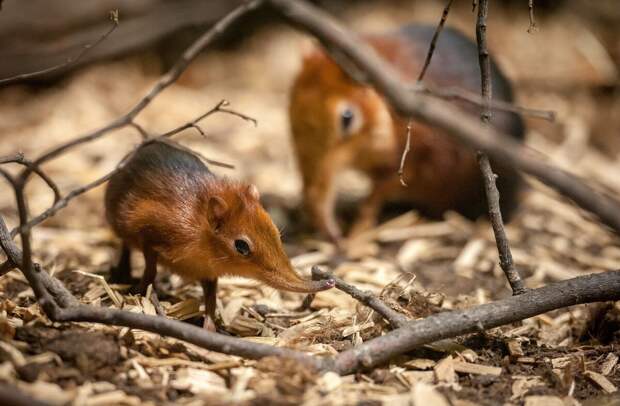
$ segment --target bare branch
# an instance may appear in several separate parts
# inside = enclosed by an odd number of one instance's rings
[[[553,122],[556,115],[555,111],[535,109],[519,106],[512,103],[499,100],[491,100],[487,102],[479,95],[462,88],[454,87],[450,87],[434,88],[427,84],[421,83],[417,83],[410,89],[414,92],[420,92],[447,100],[457,100],[467,102],[474,105],[482,107],[486,107],[491,110],[511,112],[526,116],[537,118]]]
[[[489,218],[492,226],[500,261],[500,265],[511,287],[514,296],[524,293],[526,289],[513,260],[509,242],[505,230],[499,203],[500,196],[496,184],[496,176],[493,172],[488,156],[479,150],[478,161],[483,177],[488,207]],[[492,97],[492,88],[490,62],[486,38],[486,23],[488,12],[488,0],[479,0],[478,9],[478,16],[476,26],[476,35],[478,47],[479,61],[481,76],[481,93],[484,100],[490,101]],[[488,126],[491,116],[491,111],[486,105],[481,112],[481,120],[484,126]]]
[[[24,157],[23,153],[19,152],[12,155],[1,157],[0,158],[0,164],[8,163],[21,162],[24,158]]]
[[[140,125],[135,122],[136,121],[132,121],[128,124],[132,127],[137,130],[143,140],[149,138],[148,132]]]
[[[31,253],[30,236],[29,231],[21,232],[22,251],[15,245],[3,219],[0,216],[0,245],[8,258],[7,262],[16,266],[19,265],[22,272],[28,281],[36,296],[42,309],[48,314],[55,314],[57,310],[56,304],[46,288],[43,286],[40,276],[40,268],[33,265]],[[21,179],[15,180],[9,177],[8,178],[12,184],[15,195],[18,210],[20,225],[26,224],[27,220],[27,207],[23,191],[24,185]],[[1,267],[5,270],[5,264]]]
[[[258,7],[262,2],[262,0],[252,0],[239,6],[226,15],[190,45],[184,52],[174,65],[162,76],[145,96],[127,113],[103,127],[57,146],[45,153],[35,160],[36,165],[37,164],[53,159],[67,150],[79,145],[96,139],[112,131],[130,124],[133,120],[143,109],[147,107],[156,96],[177,80],[180,75],[184,72],[189,64],[194,60],[197,55],[243,17]]]
[[[448,0],[448,2],[443,10],[442,15],[433,35],[425,60],[423,67],[416,82],[421,83],[433,56],[437,41],[447,19],[453,0]],[[407,183],[404,179],[404,168],[407,157],[410,151],[411,143],[411,133],[413,124],[413,120],[410,118],[407,125],[406,142],[405,146],[401,155],[400,163],[398,171],[399,181],[403,187],[407,187]]]
[[[586,303],[602,301],[614,301],[620,299],[620,271],[611,271],[574,278],[551,284],[542,288],[530,290],[523,294],[464,310],[439,313],[418,321],[409,322],[404,327],[394,330],[340,354],[335,359],[334,370],[340,374],[344,375],[385,363],[396,356],[410,351],[423,345],[443,339],[486,330],[518,321],[560,308]]]
[[[192,128],[196,128],[203,136],[204,133],[197,124],[209,116],[215,113],[219,112],[229,114],[243,119],[244,120],[252,122],[257,127],[257,120],[251,117],[237,111],[225,108],[231,104],[226,100],[224,99],[219,102],[212,108],[195,119],[185,124],[160,135],[159,138],[168,138],[187,129]]]
[[[493,172],[488,155],[478,152],[478,161],[483,175],[488,206],[489,217],[493,230],[499,257],[500,266],[504,273],[515,296],[523,293],[527,290],[521,277],[514,264],[509,241],[504,228],[503,220],[499,204],[500,195],[496,185],[496,180],[497,176]],[[479,0],[481,4],[485,0]]]
[[[340,290],[348,294],[352,297],[375,311],[388,321],[393,328],[397,328],[402,327],[409,321],[407,317],[402,314],[397,312],[384,303],[384,302],[370,292],[366,291],[362,291],[354,286],[347,283],[330,273],[322,270],[315,265],[312,269],[312,275],[314,280],[333,279],[335,282],[335,287]]]
[[[106,39],[118,26],[118,10],[110,11],[110,18],[113,25],[93,43],[84,45],[81,51],[75,56],[70,58],[64,62],[54,66],[41,70],[33,72],[21,74],[7,78],[0,79],[0,86],[6,85],[17,82],[42,76],[61,69],[76,63],[90,51]]]
[[[474,149],[481,149],[492,158],[530,174],[572,200],[584,209],[594,214],[605,224],[620,234],[620,203],[612,197],[599,193],[579,178],[543,161],[538,154],[522,146],[519,142],[489,126],[482,126],[480,122],[446,102],[426,95],[411,92],[402,86],[399,75],[354,34],[350,32],[332,17],[303,1],[281,0],[269,0],[270,4],[292,23],[297,25],[339,50],[341,54],[367,73],[368,78],[377,90],[382,93],[400,115],[414,118],[443,130],[456,139]]]
[[[476,36],[478,48],[478,55],[481,77],[481,92],[482,98],[485,104],[481,114],[481,120],[484,125],[488,125],[490,121],[491,115],[490,109],[488,107],[489,102],[492,98],[492,89],[490,60],[487,46],[486,35],[487,26],[486,22],[488,13],[488,4],[487,0],[479,0],[478,7],[478,13],[476,25]]]

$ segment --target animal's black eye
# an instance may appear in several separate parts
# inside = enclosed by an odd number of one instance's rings
[[[238,239],[234,241],[234,246],[238,253],[244,256],[248,256],[251,252],[251,250],[248,242],[242,239]]]
[[[351,108],[347,108],[342,111],[341,116],[341,127],[344,133],[348,132],[353,122],[354,117],[354,113]]]

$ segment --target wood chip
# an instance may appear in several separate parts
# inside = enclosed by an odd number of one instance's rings
[[[619,358],[616,354],[610,352],[605,359],[602,365],[601,366],[601,374],[604,375],[609,375],[612,371],[618,362]]]
[[[507,345],[508,349],[510,355],[514,357],[520,357],[524,356],[524,354],[523,350],[519,341],[514,339],[511,339],[507,341]]]
[[[414,405],[424,405],[445,406],[449,406],[449,404],[445,397],[441,394],[432,386],[428,384],[421,382],[417,382],[412,389],[412,393],[411,397]]]
[[[551,360],[552,367],[555,368],[561,369],[566,367],[570,362],[570,361],[575,358],[566,356],[567,357],[558,357]]]
[[[457,381],[457,377],[455,371],[454,364],[455,362],[451,356],[448,356],[440,361],[435,367],[434,370],[435,376],[438,382],[449,383],[453,383]]]
[[[497,367],[466,362],[454,360],[453,365],[454,371],[462,373],[474,374],[479,375],[490,375],[497,376],[501,375],[502,371],[502,367]]]
[[[436,364],[436,361],[430,359],[416,358],[418,359],[413,359],[406,362],[402,365],[408,368],[413,369],[425,370],[433,368]]]
[[[513,383],[511,388],[512,392],[511,400],[514,400],[519,398],[526,394],[530,389],[535,387],[544,386],[545,382],[540,377],[536,376],[513,376]]]
[[[476,264],[484,250],[487,243],[484,239],[472,239],[467,243],[458,256],[453,265],[456,272],[460,274],[471,270],[476,268]]]
[[[401,268],[408,272],[413,271],[416,263],[428,253],[433,247],[437,246],[437,242],[425,240],[414,240],[416,239],[408,241],[402,246],[397,255],[397,262]]]
[[[457,231],[449,222],[437,222],[439,223],[420,224],[405,228],[385,229],[378,233],[377,239],[381,242],[395,242],[418,238],[426,238],[448,236],[453,234]]]
[[[318,385],[322,392],[327,393],[331,392],[341,386],[342,382],[342,378],[337,373],[333,372],[327,372],[320,377],[317,381],[317,385]]]
[[[585,371],[585,375],[607,393],[609,394],[617,391],[617,387],[603,375],[593,371]]]
[[[434,383],[435,377],[434,371],[406,371],[400,373],[407,379],[410,384],[410,386],[416,382]]]
[[[375,323],[373,321],[369,321],[369,322],[354,325],[350,327],[346,328],[342,331],[342,337],[345,338],[355,333],[357,333],[373,327],[374,327]]]
[[[223,393],[227,392],[226,382],[221,376],[211,371],[193,368],[183,368],[177,371],[176,378],[171,381],[170,384],[173,388],[181,390],[188,390],[195,394],[206,394]]]
[[[103,276],[83,271],[77,270],[75,272],[85,276],[87,276],[98,280],[110,298],[118,308],[122,308],[123,304],[123,300],[122,296],[114,291],[109,285]]]

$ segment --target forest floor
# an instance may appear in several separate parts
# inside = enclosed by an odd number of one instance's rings
[[[52,324],[41,312],[23,276],[15,270],[0,278],[0,379],[52,404],[100,405],[109,404],[395,404],[482,404],[571,405],[620,404],[616,391],[620,384],[620,303],[574,306],[491,330],[425,346],[370,372],[341,377],[331,373],[320,376],[294,363],[270,358],[255,362],[211,352],[183,342],[142,331],[86,323]],[[235,165],[235,170],[213,168],[218,174],[251,181],[260,188],[270,213],[281,228],[291,261],[308,276],[311,265],[325,265],[347,282],[380,295],[391,306],[413,319],[452,309],[464,308],[508,296],[510,292],[499,266],[491,228],[486,221],[473,222],[449,212],[442,221],[430,221],[411,211],[386,211],[382,224],[356,240],[344,261],[336,260],[334,246],[313,237],[299,221],[300,183],[290,145],[286,113],[288,88],[310,40],[287,28],[278,26],[260,30],[233,49],[208,52],[139,116],[137,121],[151,133],[160,133],[191,120],[225,98],[234,109],[257,119],[259,126],[225,115],[212,116],[203,124],[207,138],[188,130],[177,139],[211,158]],[[527,12],[513,15],[510,10],[499,10],[489,19],[490,50],[498,50],[498,62],[515,81],[520,105],[557,111],[556,123],[528,121],[527,145],[546,154],[551,162],[591,181],[595,188],[620,197],[620,161],[616,141],[620,119],[611,115],[620,97],[606,90],[617,80],[612,53],[584,52],[578,41],[597,41],[585,23],[568,10],[538,21],[540,31],[528,35]],[[29,157],[120,116],[147,91],[164,67],[154,52],[88,67],[47,88],[13,87],[0,90],[0,156],[20,150]],[[336,289],[318,293],[310,310],[298,310],[304,295],[277,291],[253,281],[225,277],[219,286],[218,309],[226,333],[263,343],[300,349],[316,355],[333,355],[390,330],[384,320]],[[530,178],[520,208],[507,228],[517,266],[530,288],[584,274],[620,269],[620,239],[565,199]],[[33,230],[35,260],[61,280],[84,303],[156,314],[153,302],[129,294],[124,286],[108,285],[103,278],[115,260],[118,243],[104,221],[102,187],[73,201],[66,209]],[[140,136],[133,129],[123,129],[45,165],[64,191],[85,183],[113,168]],[[410,19],[435,23],[442,10],[436,5],[416,4],[403,13],[402,6],[356,6],[345,12],[345,20],[356,29],[381,30]],[[201,287],[160,271],[155,290],[167,317],[201,325]],[[347,172],[339,182],[348,208],[368,190],[367,181]],[[34,180],[28,190],[32,214],[44,210],[52,200],[44,185]],[[471,34],[475,22],[467,4],[454,10],[448,22]],[[16,225],[13,197],[6,187],[0,197],[0,213]],[[133,266],[138,274],[143,264],[136,254]]]

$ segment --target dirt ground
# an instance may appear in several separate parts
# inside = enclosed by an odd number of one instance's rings
[[[203,404],[414,405],[431,404],[620,405],[620,398],[611,389],[620,387],[620,303],[575,306],[481,333],[423,347],[370,372],[340,377],[332,373],[320,376],[286,360],[266,359],[257,362],[214,353],[180,341],[137,330],[82,323],[53,324],[41,313],[23,276],[15,270],[0,279],[0,380],[52,404],[98,405],[117,404]],[[334,246],[315,238],[300,219],[300,181],[290,145],[287,116],[288,88],[312,40],[285,26],[275,24],[260,29],[232,48],[205,53],[178,81],[155,100],[136,120],[153,135],[184,124],[226,98],[233,109],[258,119],[258,126],[228,115],[216,115],[204,121],[205,138],[191,130],[176,139],[210,158],[235,165],[235,169],[213,168],[219,174],[256,183],[282,234],[293,263],[308,276],[311,265],[333,266]],[[620,64],[620,36],[597,22],[602,11],[575,1],[538,16],[538,31],[529,35],[527,11],[509,6],[491,10],[488,32],[491,50],[516,87],[519,104],[558,112],[554,124],[528,118],[527,145],[545,153],[551,162],[582,177],[601,190],[620,197],[620,98],[617,69]],[[450,212],[440,221],[430,221],[401,208],[384,212],[384,223],[364,236],[333,271],[348,282],[381,295],[392,306],[412,318],[488,302],[510,294],[499,266],[490,225],[484,221],[472,222]],[[85,68],[46,88],[19,85],[0,90],[0,156],[20,150],[31,158],[51,146],[102,125],[126,112],[161,75],[164,63],[156,52],[148,52]],[[331,355],[349,348],[389,330],[385,322],[343,293],[332,289],[318,294],[310,311],[298,311],[303,295],[278,291],[249,280],[226,278],[220,283],[218,310],[226,333],[253,341],[300,349],[314,354]],[[620,269],[620,239],[562,197],[530,178],[518,213],[507,228],[515,260],[530,288],[584,274]],[[57,277],[84,303],[156,314],[150,300],[128,294],[123,287],[113,285],[114,301],[102,279],[116,259],[118,244],[103,218],[103,187],[79,198],[33,231],[34,258]],[[89,182],[112,168],[140,138],[134,128],[121,129],[44,166],[64,191]],[[442,4],[427,2],[360,3],[342,11],[342,18],[354,29],[369,31],[389,29],[408,21],[437,22]],[[168,317],[201,325],[201,287],[160,271],[155,290]],[[346,173],[339,181],[346,211],[368,191],[368,182],[355,173]],[[472,36],[475,18],[467,1],[455,5],[447,22]],[[31,213],[43,211],[53,200],[41,182],[34,180],[28,188]],[[12,194],[6,186],[0,194],[0,212],[13,227],[17,221]],[[133,268],[139,273],[143,264],[136,254]]]

